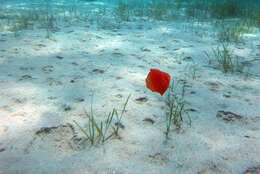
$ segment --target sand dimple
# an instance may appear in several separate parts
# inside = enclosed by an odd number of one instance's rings
[[[201,170],[196,174],[222,174],[227,172],[221,170],[216,164],[211,164],[207,166],[203,169]]]
[[[240,115],[236,114],[232,112],[226,111],[218,111],[216,117],[220,118],[225,121],[228,122],[240,121],[243,117]]]
[[[44,127],[37,131],[36,131],[33,139],[25,149],[25,153],[29,153],[32,151],[36,151],[40,149],[41,150],[51,152],[57,152],[64,153],[76,151],[83,148],[83,144],[81,144],[81,139],[77,137],[74,128],[71,124],[67,124],[65,125],[60,125],[53,127]]]
[[[259,130],[260,128],[259,126],[260,122],[260,118],[259,116],[251,117],[246,116],[235,113],[228,111],[218,111],[216,115],[216,117],[225,122],[226,123],[234,124],[238,124],[242,125],[247,128],[251,130]]]
[[[260,165],[252,167],[251,167],[246,170],[243,174],[260,174]]]
[[[168,159],[167,155],[163,154],[159,152],[157,153],[148,155],[148,158],[151,163],[159,165],[166,165],[169,161],[169,157]]]
[[[145,95],[144,97],[139,97],[135,99],[136,103],[141,104],[145,103],[149,100],[148,99]]]
[[[50,73],[54,71],[54,67],[51,65],[47,65],[43,67],[42,66],[42,71],[45,73]]]

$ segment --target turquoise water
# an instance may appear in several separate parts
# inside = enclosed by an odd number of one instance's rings
[[[240,1],[236,0],[228,1],[224,0],[220,1],[194,1],[189,1],[169,0],[165,1],[157,0],[144,0],[140,1],[128,0],[107,0],[99,1],[89,0],[53,1],[55,0],[35,1],[13,1],[2,1],[0,15],[0,31],[4,31],[11,30],[15,32],[18,32],[24,29],[32,28],[37,25],[39,25],[50,30],[54,30],[54,28],[61,24],[79,21],[85,21],[92,26],[94,22],[97,25],[106,25],[101,27],[110,29],[117,28],[124,22],[143,20],[148,21],[152,20],[173,22],[178,20],[183,21],[187,20],[191,23],[208,20],[209,21],[217,19],[241,19],[254,22],[257,27],[259,26],[259,5],[259,1],[250,0],[246,1]],[[102,24],[104,19],[106,24]]]

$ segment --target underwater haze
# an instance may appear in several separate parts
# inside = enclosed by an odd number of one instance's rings
[[[0,0],[0,174],[260,174],[260,1],[256,0],[99,0]]]

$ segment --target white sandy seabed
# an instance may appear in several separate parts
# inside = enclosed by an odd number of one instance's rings
[[[242,173],[252,167],[259,166],[260,160],[260,40],[259,33],[245,35],[245,43],[231,47],[234,53],[244,61],[248,69],[246,73],[225,74],[219,70],[209,65],[204,52],[210,52],[212,48],[217,46],[217,41],[205,27],[203,36],[186,28],[185,31],[178,23],[150,22],[128,22],[120,29],[114,31],[91,28],[79,23],[78,26],[64,26],[49,39],[45,39],[45,31],[37,30],[22,31],[17,38],[11,33],[1,33],[0,47],[0,174],[95,174],[127,174],[208,174],[231,174]],[[170,73],[174,79],[183,79],[187,81],[186,97],[192,120],[191,128],[185,124],[180,132],[173,131],[170,134],[170,138],[166,143],[164,134],[165,128],[165,98],[146,89],[144,82],[150,68],[159,68]],[[120,108],[128,95],[132,94],[124,117],[122,121],[125,127],[120,133],[121,139],[111,139],[102,145],[80,147],[72,140],[74,135],[83,136],[72,120],[76,120],[83,125],[86,121],[84,107],[88,112],[91,104],[91,95],[94,91],[94,98],[93,108],[96,115],[100,119],[114,107]],[[220,110],[233,112],[242,116],[236,119],[227,120],[215,117]],[[196,65],[196,79],[191,78],[189,71],[190,67]],[[154,124],[143,120],[148,118],[154,120]]]

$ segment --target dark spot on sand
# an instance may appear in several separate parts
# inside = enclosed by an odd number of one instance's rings
[[[54,67],[50,65],[46,65],[48,66],[44,66],[42,69],[42,71],[46,73],[50,73],[54,71]]]
[[[23,71],[35,70],[34,69],[33,67],[32,67],[20,67],[19,69]]]
[[[186,110],[192,112],[197,112],[197,110],[193,108],[189,108],[189,109]]]
[[[118,80],[123,79],[123,77],[117,76],[116,79]]]
[[[236,114],[232,112],[226,111],[218,111],[216,117],[221,119],[225,121],[226,122],[232,122],[240,120],[243,118],[241,115]]]
[[[75,132],[74,128],[71,124],[67,123],[69,124],[56,126],[50,127],[43,127],[39,130],[34,133],[37,135],[46,134],[50,134],[51,132],[61,128],[68,128],[72,130],[72,132]]]
[[[199,171],[197,174],[218,174],[227,173],[223,171],[217,166],[217,165],[212,162],[210,162],[210,164],[205,166],[205,168]]]
[[[230,98],[232,96],[230,94],[226,93],[222,95],[226,98]]]
[[[46,47],[46,45],[42,44],[37,44],[38,47]]]
[[[137,98],[134,100],[140,103],[144,103],[148,101],[148,98],[146,97],[141,97]]]
[[[196,92],[195,91],[191,91],[190,94],[196,94]]]
[[[220,88],[221,83],[213,82],[205,82],[205,86],[206,84],[208,86],[210,90],[215,92],[219,90]]]
[[[101,69],[93,69],[92,72],[99,74],[103,74],[105,71]]]
[[[28,75],[24,75],[19,79],[20,81],[24,80],[28,80],[32,79],[32,76]]]
[[[138,65],[139,68],[144,68],[146,67],[142,65]]]
[[[236,46],[236,48],[241,50],[246,48]]]
[[[151,52],[151,50],[147,48],[142,48],[140,49],[144,52]]]
[[[182,59],[185,61],[192,61],[194,59],[190,56],[187,56]]]
[[[71,31],[67,31],[66,33],[73,33],[75,31],[73,30],[69,30]]]
[[[168,48],[165,46],[159,46],[159,48],[164,49]]]
[[[86,100],[83,98],[79,98],[81,97],[75,99],[77,103],[78,102],[84,102]]]
[[[147,122],[153,124],[156,122],[151,118],[146,118],[142,121]]]
[[[60,60],[64,58],[65,57],[60,56],[56,56],[55,58],[60,59]]]
[[[260,164],[259,166],[251,167],[245,170],[247,171],[243,172],[243,174],[260,174]]]
[[[117,126],[122,129],[125,129],[125,127],[121,122],[117,122],[116,121],[115,126]]]
[[[117,52],[116,52],[111,53],[115,56],[120,56],[120,57],[124,55],[123,53]]]
[[[67,104],[64,104],[63,107],[64,111],[68,111],[72,110],[71,106]]]
[[[53,78],[48,78],[47,81],[49,86],[58,86],[64,84],[62,82]]]
[[[57,97],[51,96],[48,97],[49,100],[53,100],[57,99]]]
[[[13,102],[20,104],[25,103],[26,102],[26,98],[20,98],[22,99],[17,98],[13,100],[15,101]]]
[[[151,161],[161,164],[167,164],[165,163],[169,162],[169,158],[165,155],[159,152],[157,153],[148,155],[149,158],[153,160]]]
[[[118,98],[122,98],[124,96],[121,94],[117,94],[116,97]]]
[[[72,65],[76,66],[80,65],[76,62],[71,62]]]

